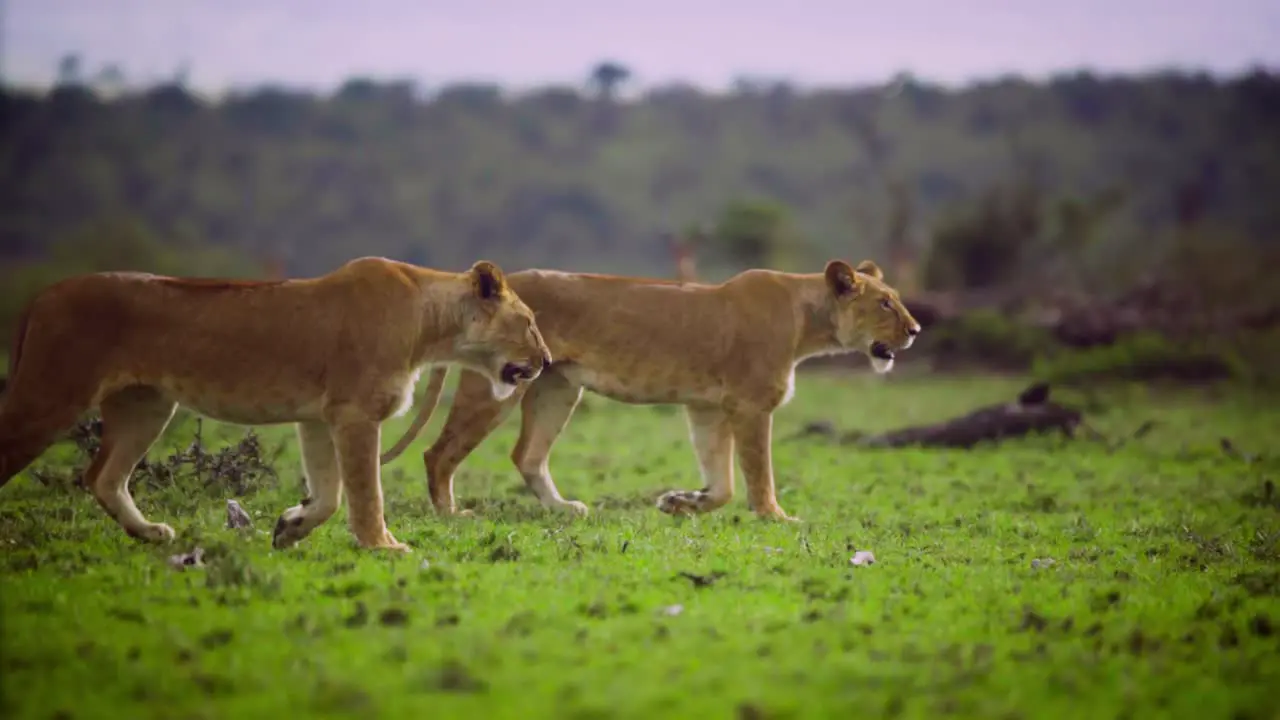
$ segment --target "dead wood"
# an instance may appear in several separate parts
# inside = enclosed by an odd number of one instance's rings
[[[970,448],[984,441],[998,442],[1031,434],[1056,431],[1072,438],[1083,417],[1078,409],[1049,401],[1050,386],[1046,383],[1037,383],[1024,390],[1014,402],[987,406],[960,417],[932,425],[904,428],[880,434],[868,435],[850,433],[841,438],[841,443],[873,448],[897,448],[910,446],[960,448]]]

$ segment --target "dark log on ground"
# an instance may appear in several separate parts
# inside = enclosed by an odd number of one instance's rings
[[[961,417],[933,425],[905,428],[876,435],[848,434],[841,438],[841,443],[874,448],[897,448],[910,446],[960,448],[971,448],[983,441],[999,442],[1005,439],[1021,437],[1033,433],[1059,431],[1072,438],[1083,417],[1078,409],[1052,402],[1048,398],[1050,390],[1048,383],[1038,383],[1024,390],[1014,402],[984,407]]]
[[[870,436],[847,436],[841,441],[865,447],[884,447],[895,448],[908,446],[970,448],[983,441],[999,441],[1041,432],[1058,431],[1072,437],[1083,416],[1078,409],[1048,401],[1050,389],[1047,383],[1038,383],[1023,391],[1014,402],[980,408],[964,416],[933,425],[906,428]]]

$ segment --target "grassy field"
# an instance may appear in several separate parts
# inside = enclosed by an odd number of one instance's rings
[[[539,510],[507,459],[517,424],[510,420],[467,461],[456,480],[460,504],[476,508],[478,518],[437,519],[428,503],[419,452],[442,418],[384,474],[389,527],[416,552],[398,557],[356,551],[342,512],[294,550],[272,552],[269,533],[276,516],[299,499],[296,447],[288,427],[263,430],[264,445],[284,447],[276,462],[280,482],[249,478],[240,501],[256,519],[252,532],[223,528],[227,480],[139,481],[134,491],[145,514],[178,529],[178,545],[153,549],[130,540],[65,474],[79,456],[71,444],[46,454],[44,482],[24,474],[0,492],[3,717],[11,718],[467,717],[1065,717],[1280,717],[1280,617],[1280,461],[1268,454],[1280,429],[1280,406],[1242,390],[1119,388],[1102,393],[1090,422],[1124,446],[1042,437],[971,451],[858,451],[817,440],[784,440],[810,420],[827,419],[846,429],[874,430],[942,418],[1011,396],[1025,383],[1015,379],[809,376],[776,421],[775,462],[783,508],[806,521],[798,526],[757,522],[746,510],[744,490],[719,513],[695,519],[669,518],[652,505],[665,489],[699,486],[682,416],[668,408],[627,407],[590,396],[557,447],[551,465],[563,495],[590,503],[592,516],[574,522]],[[153,461],[192,443],[194,419],[174,424]],[[210,450],[236,443],[244,430],[205,423],[203,437]],[[207,566],[176,571],[165,560],[198,545]],[[849,557],[861,549],[875,552],[876,565],[853,568]],[[1149,419],[1159,423],[1137,440],[1132,433]],[[383,446],[403,427],[392,422]]]

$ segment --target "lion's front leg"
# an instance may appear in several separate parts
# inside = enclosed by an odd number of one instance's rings
[[[723,506],[731,500],[734,492],[733,457],[734,438],[728,416],[720,409],[686,407],[686,414],[689,426],[691,442],[694,448],[704,485],[702,490],[678,490],[665,493],[658,499],[657,506],[663,512],[674,515],[710,512]]]
[[[772,412],[739,413],[730,418],[739,461],[748,489],[748,497],[753,511],[762,518],[785,520],[796,520],[785,513],[778,503],[776,497],[771,454],[771,436]]]
[[[336,449],[329,426],[322,422],[298,423],[297,432],[301,450],[303,469],[307,479],[307,498],[300,504],[285,511],[277,521],[272,538],[273,548],[282,549],[291,546],[307,536],[317,527],[329,519],[337,510],[342,498],[342,487]]]
[[[568,511],[577,515],[586,515],[589,511],[586,505],[579,501],[564,499],[560,494],[549,471],[549,455],[553,445],[568,422],[582,395],[582,388],[571,384],[564,376],[550,370],[533,382],[522,401],[522,417],[521,432],[511,457],[529,488],[539,500],[543,507]]]
[[[339,465],[342,485],[348,500],[348,511],[350,527],[361,547],[409,551],[409,547],[393,538],[385,523],[383,497],[380,482],[380,424],[372,420],[349,421],[336,422],[331,428]]]

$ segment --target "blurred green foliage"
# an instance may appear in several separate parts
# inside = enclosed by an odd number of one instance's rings
[[[253,259],[277,258],[291,275],[321,273],[356,255],[379,254],[446,268],[462,268],[480,256],[508,265],[671,274],[663,233],[695,223],[709,227],[755,203],[785,213],[797,264],[816,267],[828,257],[884,257],[888,237],[908,236],[921,253],[936,230],[940,249],[973,243],[984,222],[1007,228],[939,266],[940,283],[979,282],[1003,266],[1013,238],[1061,224],[1063,236],[1080,241],[1090,226],[1072,200],[1118,189],[1125,198],[1109,215],[1105,245],[1158,242],[1188,212],[1256,242],[1274,239],[1280,216],[1280,139],[1280,76],[1257,72],[1223,80],[1188,73],[1109,78],[1073,73],[1040,85],[1007,77],[952,91],[907,77],[893,94],[880,87],[802,91],[780,82],[741,83],[731,94],[708,94],[677,83],[621,98],[632,69],[606,61],[584,73],[587,89],[548,87],[516,95],[476,82],[423,90],[406,81],[350,80],[328,96],[269,86],[235,92],[215,101],[189,92],[178,79],[138,89],[80,66],[45,96],[10,88],[0,93],[0,254],[6,260],[44,255],[56,239],[101,216],[127,212],[165,242],[179,235]],[[1041,213],[1031,219],[1007,194],[1033,191]],[[748,243],[730,265],[763,256]]]
[[[187,238],[175,237],[163,240],[150,232],[136,217],[114,214],[83,223],[50,244],[42,256],[15,262],[6,266],[0,287],[0,329],[4,330],[3,343],[7,349],[8,334],[15,324],[22,306],[36,291],[70,275],[98,271],[132,271],[165,274],[181,274],[195,271],[202,274],[229,277],[247,277],[256,273],[259,269],[226,248],[196,243]]]
[[[994,309],[978,309],[942,323],[921,336],[918,351],[939,357],[944,363],[963,364],[1014,371],[1023,371],[1031,367],[1036,359],[1059,349],[1059,344],[1049,330],[1020,322],[1006,314]]]
[[[917,257],[925,286],[947,290],[1021,285],[1108,293],[1152,272],[1198,290],[1200,305],[1273,307],[1280,292],[1272,281],[1280,208],[1280,76],[1259,70],[1226,79],[1172,72],[1120,78],[1068,73],[1038,84],[1009,76],[950,91],[907,76],[886,86],[803,91],[782,82],[743,81],[730,93],[710,94],[679,83],[625,94],[633,69],[607,59],[587,70],[583,88],[554,86],[517,94],[479,82],[424,89],[406,81],[353,78],[327,96],[265,85],[210,100],[186,89],[181,76],[150,87],[131,86],[117,67],[94,73],[77,60],[61,68],[59,85],[46,94],[6,88],[0,94],[0,330],[7,333],[17,308],[33,290],[75,271],[122,269],[205,275],[318,274],[354,257],[376,254],[456,270],[483,256],[512,269],[528,266],[672,276],[670,233],[697,227],[698,272],[710,280],[753,265],[816,271],[831,257],[878,259],[896,283],[894,258],[906,250]],[[1044,336],[989,313],[937,331],[959,352],[1024,366],[1043,350]]]
[[[1065,352],[1054,356],[1037,358],[1032,371],[1039,379],[1067,384],[1104,380],[1145,380],[1168,379],[1182,380],[1253,379],[1254,371],[1230,348],[1211,343],[1193,342],[1176,342],[1156,333],[1142,332],[1128,336],[1112,344]]]

